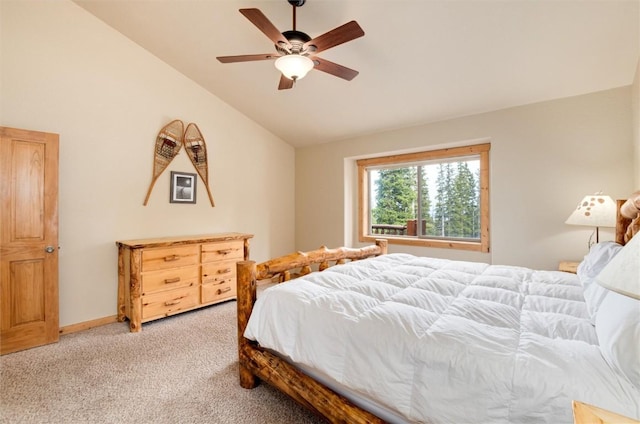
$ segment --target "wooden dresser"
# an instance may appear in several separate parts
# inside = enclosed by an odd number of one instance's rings
[[[125,317],[129,319],[131,332],[140,332],[142,323],[231,299],[236,299],[236,262],[249,259],[249,240],[253,235],[238,233],[223,233],[197,236],[161,238],[117,241],[118,253],[118,321],[123,322]]]

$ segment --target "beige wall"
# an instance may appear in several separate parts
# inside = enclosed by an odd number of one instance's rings
[[[235,231],[255,234],[251,249],[252,257],[259,260],[291,251],[294,247],[294,149],[70,1],[17,1],[1,0],[0,4],[1,30],[0,125],[60,133],[60,326],[116,315],[116,240],[123,239]],[[217,207],[210,207],[202,182],[198,180],[198,200],[196,205],[169,204],[169,170],[195,172],[183,150],[157,182],[147,207],[141,206],[151,179],[155,138],[160,128],[174,118],[197,123],[204,135],[209,151],[210,183]],[[278,196],[273,196],[272,187],[279,187]]]
[[[587,242],[591,231],[585,228],[568,226],[563,223],[584,195],[601,190],[615,198],[627,196],[633,188],[631,86],[596,93],[518,107],[296,150],[296,245],[298,249],[314,248],[320,245],[356,244],[355,229],[351,224],[355,218],[355,197],[352,158],[394,151],[455,145],[470,140],[487,140],[491,141],[491,254],[457,252],[450,250],[391,246],[392,253],[402,251],[433,256],[526,266],[544,269],[555,269],[560,260],[582,259],[587,250]],[[605,231],[602,239],[612,239],[612,231]]]
[[[639,59],[636,69],[634,82],[632,88],[632,98],[633,128],[634,161],[634,185],[635,189],[640,190],[640,61]]]

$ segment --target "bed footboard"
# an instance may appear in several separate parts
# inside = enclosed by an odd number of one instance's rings
[[[350,248],[329,249],[325,247],[309,252],[299,252],[258,264],[253,261],[243,261],[237,263],[237,305],[239,372],[240,386],[249,389],[253,388],[262,380],[275,387],[312,411],[324,417],[333,423],[384,423],[381,419],[355,405],[345,398],[309,377],[290,364],[262,348],[256,343],[247,339],[243,335],[257,297],[257,281],[267,279],[284,282],[292,278],[309,273],[316,264],[319,272],[331,266],[331,261],[335,264],[343,263],[347,260],[356,260],[387,254],[387,240],[376,240],[376,244],[358,249]],[[292,273],[296,268],[300,271]]]

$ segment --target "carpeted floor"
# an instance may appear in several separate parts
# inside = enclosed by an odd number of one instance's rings
[[[58,343],[11,354],[0,357],[0,423],[10,423],[275,423],[317,424],[324,422],[265,383],[252,390],[241,389],[237,379],[236,301],[226,303],[144,324],[141,333],[129,333],[127,323],[117,323],[61,337]]]

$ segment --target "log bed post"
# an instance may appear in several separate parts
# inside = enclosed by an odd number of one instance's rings
[[[386,239],[376,239],[375,241],[376,247],[377,245],[380,249],[380,253],[377,255],[385,255],[389,252],[387,252],[388,248],[388,240]]]
[[[627,200],[621,199],[617,199],[616,203],[618,214],[617,212],[616,219],[615,242],[619,244],[624,245],[626,241],[625,237],[627,229],[631,223],[632,219],[624,216],[621,212],[623,206]]]
[[[239,367],[239,376],[241,388],[250,389],[256,387],[259,381],[252,372],[243,365],[244,363],[242,356],[251,342],[243,336],[257,296],[256,279],[256,263],[253,261],[241,261],[237,263],[237,319],[238,341],[238,350],[240,358]]]

